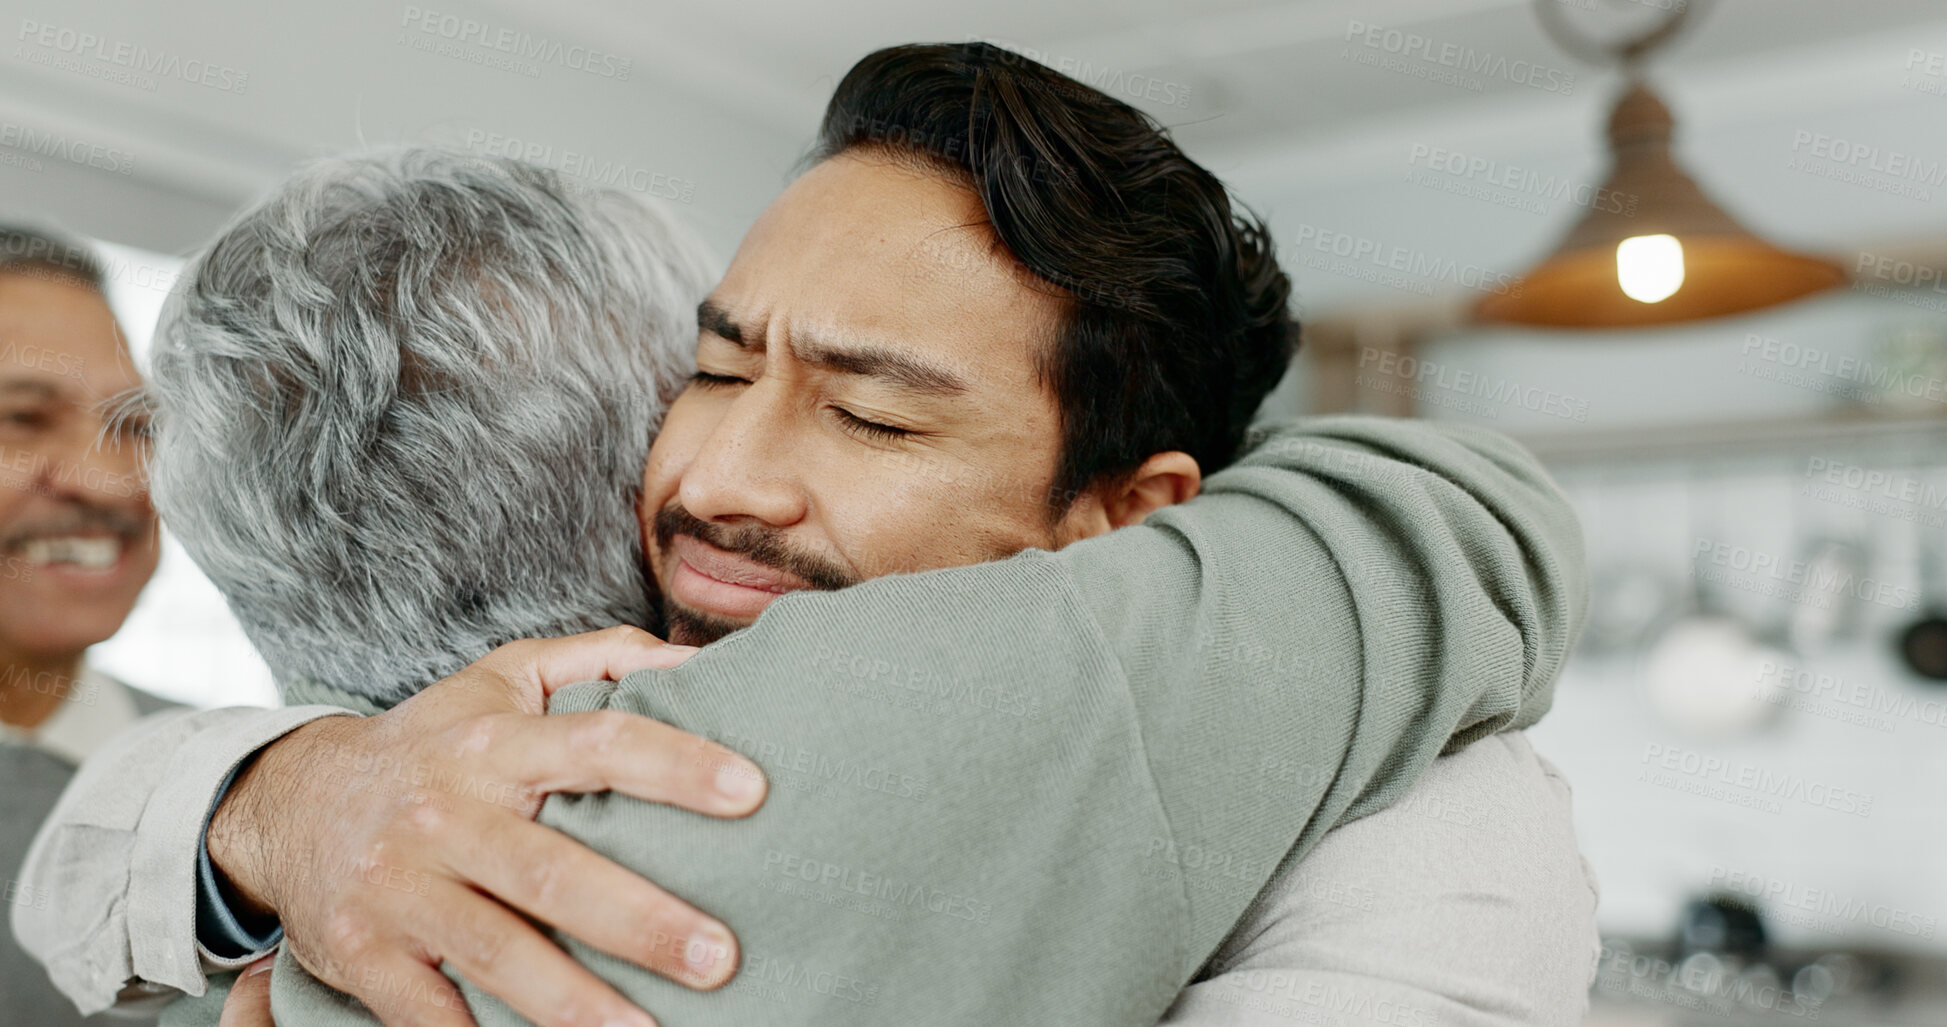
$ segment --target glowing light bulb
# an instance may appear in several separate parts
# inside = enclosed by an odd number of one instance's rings
[[[1629,237],[1618,244],[1616,255],[1617,277],[1621,290],[1629,297],[1643,303],[1658,303],[1678,291],[1685,278],[1683,250],[1678,239],[1668,234]]]

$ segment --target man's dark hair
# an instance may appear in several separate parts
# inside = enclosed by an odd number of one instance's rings
[[[1155,121],[1129,105],[1020,55],[985,42],[896,46],[867,55],[845,75],[829,103],[811,159],[823,160],[854,149],[876,149],[962,179],[977,193],[1000,244],[1032,274],[1066,292],[1073,310],[1039,367],[1060,408],[1064,447],[1051,498],[1058,514],[1077,493],[1106,475],[1127,474],[1156,451],[1184,450],[1208,473],[1233,461],[1256,408],[1281,377],[1296,350],[1298,327],[1288,308],[1290,286],[1262,220],[1236,211],[1223,184],[1182,152]]]
[[[44,230],[0,223],[0,272],[25,273],[65,278],[89,287],[98,293],[104,292],[104,273],[98,260],[84,243]]]

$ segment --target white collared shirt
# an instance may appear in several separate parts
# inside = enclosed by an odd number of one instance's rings
[[[108,740],[139,718],[140,713],[127,687],[114,679],[84,665],[74,687],[52,715],[31,729],[0,722],[0,742],[38,747],[77,765]]]

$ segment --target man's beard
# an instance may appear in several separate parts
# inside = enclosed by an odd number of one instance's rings
[[[861,578],[828,559],[794,550],[783,530],[752,523],[729,526],[702,521],[673,500],[657,513],[652,524],[659,560],[669,561],[671,540],[677,535],[687,535],[729,553],[795,576],[817,590],[837,590],[857,583]],[[698,646],[707,645],[747,625],[680,604],[663,590],[662,602],[665,625],[671,642]]]

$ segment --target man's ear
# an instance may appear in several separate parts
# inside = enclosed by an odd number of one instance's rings
[[[1194,458],[1180,450],[1154,454],[1143,462],[1124,482],[1102,497],[1102,507],[1112,528],[1120,528],[1140,523],[1154,511],[1189,500],[1197,495],[1201,486],[1200,467]]]

